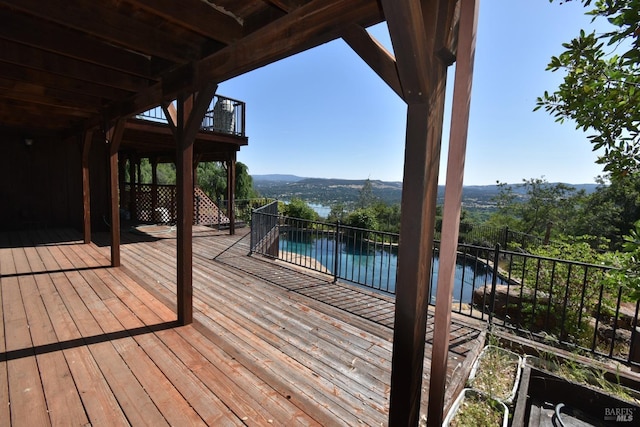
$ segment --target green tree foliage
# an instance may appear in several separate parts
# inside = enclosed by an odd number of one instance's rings
[[[463,209],[460,214],[459,235],[459,242],[472,243],[467,241],[466,240],[464,234],[471,232],[474,228],[476,224],[473,219],[469,214],[467,210]],[[442,239],[440,234],[442,230],[443,214],[443,206],[439,205],[436,208],[436,218],[435,222],[436,240]]]
[[[495,199],[497,206],[497,211],[490,220],[491,225],[502,227],[506,226],[527,234],[545,235],[548,225],[552,224],[555,230],[564,230],[564,224],[571,219],[575,206],[573,197],[584,194],[577,191],[573,187],[560,183],[550,184],[543,178],[533,178],[522,182],[520,186],[524,192],[516,192],[513,186],[503,183],[498,183],[501,192]]]
[[[208,196],[214,200],[227,198],[227,171],[221,162],[200,162],[197,168],[197,184]],[[236,162],[236,181],[235,196],[236,200],[245,199],[250,199],[258,197],[258,193],[253,186],[253,181],[247,166],[241,162]],[[158,184],[165,185],[175,185],[176,181],[176,169],[174,163],[159,163],[157,166],[157,172]],[[152,169],[151,164],[148,159],[143,158],[140,163],[141,183],[148,184],[152,182]],[[127,164],[125,171],[125,179],[129,181],[129,168]]]
[[[371,208],[360,208],[348,214],[344,222],[348,226],[364,229],[371,230],[378,230],[378,222],[375,211]]]
[[[165,185],[176,185],[176,169],[174,163],[161,163],[157,165],[157,174],[158,184]],[[151,181],[151,174],[149,170],[149,184]]]
[[[563,46],[565,50],[558,56],[552,57],[547,69],[555,72],[560,70],[565,73],[563,81],[553,93],[546,92],[537,101],[536,110],[543,107],[559,121],[573,120],[579,128],[595,131],[589,138],[595,150],[602,149],[603,153],[596,162],[604,165],[604,170],[615,177],[627,175],[640,170],[640,25],[640,0],[579,0],[587,7],[593,3],[594,7],[586,13],[592,16],[605,18],[612,26],[612,30],[602,34],[580,32],[578,36]]]
[[[227,198],[227,184],[226,169],[218,162],[208,162],[204,163],[199,163],[197,169],[197,184],[210,198],[214,200]]]
[[[227,171],[223,164],[218,162],[207,162],[198,164],[197,174],[198,176],[198,185],[214,200],[227,198]],[[236,162],[236,180],[235,197],[237,200],[254,198],[259,196],[253,186],[253,182],[252,178],[249,174],[248,167],[241,162]]]
[[[379,230],[392,233],[399,233],[400,227],[400,204],[394,204],[390,205],[378,200],[371,208],[375,215]]]
[[[303,219],[314,221],[318,220],[319,217],[316,211],[307,204],[307,203],[300,199],[294,198],[287,204],[282,207],[281,212],[287,217]]]
[[[609,278],[613,285],[621,285],[628,291],[630,301],[636,301],[640,300],[640,220],[635,223],[633,229],[624,237],[623,252],[614,254],[612,258],[611,263],[617,268],[609,273]]]
[[[338,222],[336,221],[344,222],[347,214],[347,205],[343,202],[338,202],[331,205],[330,211],[327,217],[327,222]]]
[[[373,193],[373,187],[370,179],[367,179],[360,190],[358,199],[356,203],[356,209],[365,209],[371,207],[377,200],[376,196]]]
[[[250,199],[255,198],[259,196],[253,185],[253,180],[249,173],[248,167],[242,162],[236,162],[236,193],[235,195],[236,199]]]
[[[604,272],[597,269],[580,267],[563,262],[555,262],[559,259],[578,261],[588,264],[601,265],[606,264],[608,256],[591,247],[591,240],[588,235],[585,239],[575,239],[571,242],[562,242],[551,245],[544,245],[530,248],[531,254],[543,257],[537,262],[526,261],[516,257],[512,267],[516,280],[523,284],[523,294],[537,297],[534,305],[532,298],[523,298],[523,309],[518,320],[523,326],[544,331],[559,338],[585,346],[589,346],[594,332],[590,319],[601,314],[613,314],[615,307],[618,287],[611,283],[603,280]]]
[[[591,235],[598,237],[597,243],[609,242],[609,249],[620,250],[623,243],[623,236],[627,234],[634,228],[634,224],[640,217],[640,174],[633,174],[619,177],[607,185],[601,180],[600,185],[596,191],[588,196],[576,197],[575,201],[574,215],[566,221],[565,234],[574,236]]]

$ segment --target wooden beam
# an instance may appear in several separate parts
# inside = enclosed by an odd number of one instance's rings
[[[369,0],[350,0],[349,8],[345,8],[344,0],[313,0],[277,20],[274,24],[266,26],[246,36],[231,46],[226,47],[195,64],[196,83],[201,84],[208,81],[220,82],[334,39],[341,36],[344,28],[354,22],[359,22],[364,25],[376,23],[381,15],[378,4]]]
[[[94,114],[100,112],[102,107],[102,100],[99,98],[83,94],[76,93],[52,87],[48,87],[38,83],[33,83],[10,79],[0,78],[0,92],[2,97],[46,106],[60,106],[71,109],[75,109]]]
[[[20,66],[52,73],[75,79],[91,82],[98,81],[103,85],[135,92],[145,89],[149,84],[149,80],[126,73],[66,57],[43,50],[30,47],[9,41],[0,39],[0,50],[3,54],[2,58],[3,62],[15,64]]]
[[[97,2],[88,2],[81,0],[67,0],[63,3],[55,2],[43,2],[39,0],[0,0],[0,3],[48,21],[52,21],[64,26],[89,34],[99,39],[117,45],[124,46],[129,50],[141,52],[178,63],[186,63],[201,58],[199,43],[193,39],[191,44],[187,34],[183,34],[179,37],[174,37],[162,28],[141,22],[138,16],[132,15],[129,10],[122,10],[117,6],[122,6],[122,2],[101,1]]]
[[[428,426],[441,426],[444,418],[444,407],[451,313],[452,294],[454,285],[462,198],[464,169],[472,83],[479,0],[461,0],[461,9],[452,111],[449,148],[440,251],[433,339],[429,391]]]
[[[21,67],[17,65],[4,62],[0,62],[0,75],[8,79],[40,86],[44,88],[49,88],[54,87],[58,90],[62,90],[73,93],[85,96],[89,96],[104,100],[109,100],[118,99],[126,97],[129,91],[118,89],[93,82],[57,75],[51,72]]]
[[[20,113],[16,114],[16,110],[4,104],[0,97],[0,122],[3,127],[11,127],[17,129],[23,128],[32,132],[39,130],[57,130],[61,131],[76,126],[81,127],[82,121],[77,118],[69,117],[53,117],[49,115],[27,114]]]
[[[119,196],[119,200],[124,202],[126,193],[125,185],[126,165],[127,160],[126,153],[122,153],[124,154],[118,158],[118,182]]]
[[[21,115],[47,117],[74,118],[81,119],[91,117],[92,114],[88,112],[62,106],[57,106],[49,105],[46,109],[37,104],[21,100],[12,99],[2,96],[5,94],[0,94],[0,99],[4,99],[4,102],[0,103],[0,110],[5,111],[12,111],[18,115]]]
[[[304,0],[265,0],[269,3],[277,7],[283,11],[288,13],[297,8],[301,6],[305,3]]]
[[[227,199],[228,203],[227,210],[227,216],[230,220],[229,225],[229,234],[234,236],[235,232],[235,197],[236,175],[236,153],[233,151],[231,159],[227,160]]]
[[[381,0],[386,19],[397,63],[398,71],[403,88],[403,99],[408,103],[423,103],[429,96],[432,82],[424,76],[431,76],[434,63],[434,34],[427,34],[427,30],[435,31],[436,25],[437,0],[430,2],[435,4],[427,9],[424,14],[420,0],[410,0],[401,2],[389,0]],[[430,19],[430,26],[425,24],[425,18]]]
[[[136,160],[134,152],[130,152],[128,156],[129,164],[129,203],[128,208],[131,219],[136,218],[136,203],[137,193],[136,170]]]
[[[176,179],[177,201],[177,319],[179,324],[184,325],[192,323],[193,316],[192,297],[192,239],[193,207],[192,170],[191,166],[193,153],[193,145],[188,143],[184,135],[184,95],[179,95],[176,100],[177,106],[177,119],[175,123],[176,133]]]
[[[85,244],[91,243],[91,218],[90,195],[90,153],[93,136],[93,131],[89,130],[84,133],[82,144],[82,185],[83,207],[83,240]]]
[[[12,41],[59,54],[82,61],[147,78],[152,78],[149,57],[119,48],[111,44],[101,43],[94,38],[84,37],[77,32],[45,21],[38,21],[36,25],[37,30],[25,31],[26,28],[34,29],[34,22],[26,15],[14,13],[6,9],[0,9],[0,20],[3,24],[0,28],[0,38]]]
[[[175,104],[172,102],[163,102],[161,106],[167,120],[169,127],[175,138],[176,131],[177,117],[177,112]]]
[[[107,141],[109,145],[109,173],[110,177],[109,182],[109,187],[111,219],[111,264],[114,268],[120,266],[120,223],[118,181],[118,151],[124,130],[126,119],[121,118],[116,121],[114,125],[107,130],[106,135]]]
[[[159,16],[168,21],[185,27],[190,30],[217,41],[227,44],[237,41],[242,35],[243,31],[242,25],[235,19],[231,16],[215,8],[212,4],[199,0],[182,0],[177,8],[174,0],[129,0],[129,2],[144,9],[148,12]]]
[[[178,95],[175,129],[176,144],[177,198],[178,203],[177,216],[177,300],[178,322],[183,325],[192,323],[193,317],[192,288],[192,233],[194,214],[193,146],[196,134],[217,88],[217,84],[208,84],[189,101],[182,95]],[[186,105],[191,107],[188,115],[185,110]]]
[[[403,94],[402,88],[398,74],[397,65],[395,59],[392,54],[373,37],[369,34],[365,28],[354,24],[347,27],[342,37],[347,44],[352,48],[387,85],[402,98]]]
[[[156,223],[159,222],[159,216],[157,211],[158,205],[158,183],[157,170],[158,160],[156,156],[150,158],[152,178],[151,189],[152,220]]]
[[[456,0],[456,7],[448,9],[445,23],[446,22],[450,23],[443,33],[441,41],[437,41],[442,46],[437,52],[440,58],[447,64],[451,65],[455,62],[457,54],[460,18],[461,0]]]
[[[389,425],[402,426],[419,425],[427,311],[432,260],[441,142],[443,122],[447,65],[437,57],[436,41],[443,26],[436,21],[441,9],[453,6],[455,1],[429,0],[422,3],[418,0],[397,1],[393,0],[382,0],[383,6],[394,48],[404,99],[408,106],[399,249],[391,381]]]
[[[173,99],[178,91],[193,91],[212,81],[221,82],[268,64],[330,41],[341,36],[346,26],[354,22],[364,25],[376,24],[382,20],[382,14],[377,3],[369,0],[352,0],[345,11],[344,0],[313,0],[272,24],[263,27],[238,41],[231,46],[224,48],[193,64],[190,78],[183,77],[183,83],[173,85],[175,93],[165,91],[167,86],[160,83],[156,84],[124,101],[112,105],[107,109],[109,117],[134,114],[156,106],[167,100]],[[87,127],[99,125],[99,121],[88,121]],[[290,36],[298,33],[297,37]]]

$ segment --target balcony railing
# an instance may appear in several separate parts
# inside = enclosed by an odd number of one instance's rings
[[[201,126],[201,130],[222,133],[241,137],[245,137],[246,108],[246,104],[242,101],[237,100],[219,95],[215,95],[206,113]],[[160,123],[168,123],[162,108],[159,106],[135,116],[136,118]]]
[[[637,331],[640,303],[631,300],[626,289],[608,282],[606,278],[609,267],[537,256],[521,251],[516,252],[502,249],[499,243],[491,247],[464,244],[458,246],[452,311],[472,317],[487,320],[491,324],[600,356],[640,366],[640,335]],[[254,210],[252,218],[252,231],[265,230],[260,237],[252,239],[252,252],[332,275],[334,280],[343,280],[387,294],[396,294],[396,276],[399,254],[398,235],[346,226],[338,222],[334,224],[286,217],[272,211]],[[429,302],[435,305],[439,251],[439,242],[435,240],[429,294]]]

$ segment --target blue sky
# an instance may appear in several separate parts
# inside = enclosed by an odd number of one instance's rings
[[[310,177],[402,181],[403,170],[406,105],[341,39],[219,84],[218,93],[247,102],[248,146],[241,149],[237,159],[246,164],[251,174],[281,173]],[[551,182],[590,183],[602,172],[585,134],[570,123],[559,124],[544,111],[533,112],[536,97],[557,87],[563,75],[544,71],[551,56],[562,52],[562,43],[570,41],[582,29],[593,29],[590,17],[584,16],[585,10],[578,1],[560,5],[543,0],[481,0],[464,185],[484,185],[499,182],[518,183],[523,179],[543,177]],[[449,123],[449,116],[445,117],[440,182],[444,184]],[[387,27],[383,23],[368,30],[391,50]],[[450,68],[448,88],[452,90],[454,67]]]

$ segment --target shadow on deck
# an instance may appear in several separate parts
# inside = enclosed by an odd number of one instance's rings
[[[80,234],[66,230],[43,230],[24,233],[0,233],[0,287],[3,312],[0,345],[0,425],[94,424],[101,425],[181,424],[228,425],[386,425],[388,414],[392,341],[393,299],[346,284],[333,284],[327,276],[301,270],[255,256],[249,258],[246,231],[241,229],[236,236],[199,226],[194,231],[194,324],[183,328],[175,325],[176,276],[174,231],[154,230],[149,237],[123,232],[122,267],[109,268],[107,234],[94,235],[97,244],[81,245]],[[471,362],[483,343],[483,324],[455,317],[448,366],[448,399],[462,386]],[[429,315],[423,387],[423,413],[426,407],[432,322]]]

